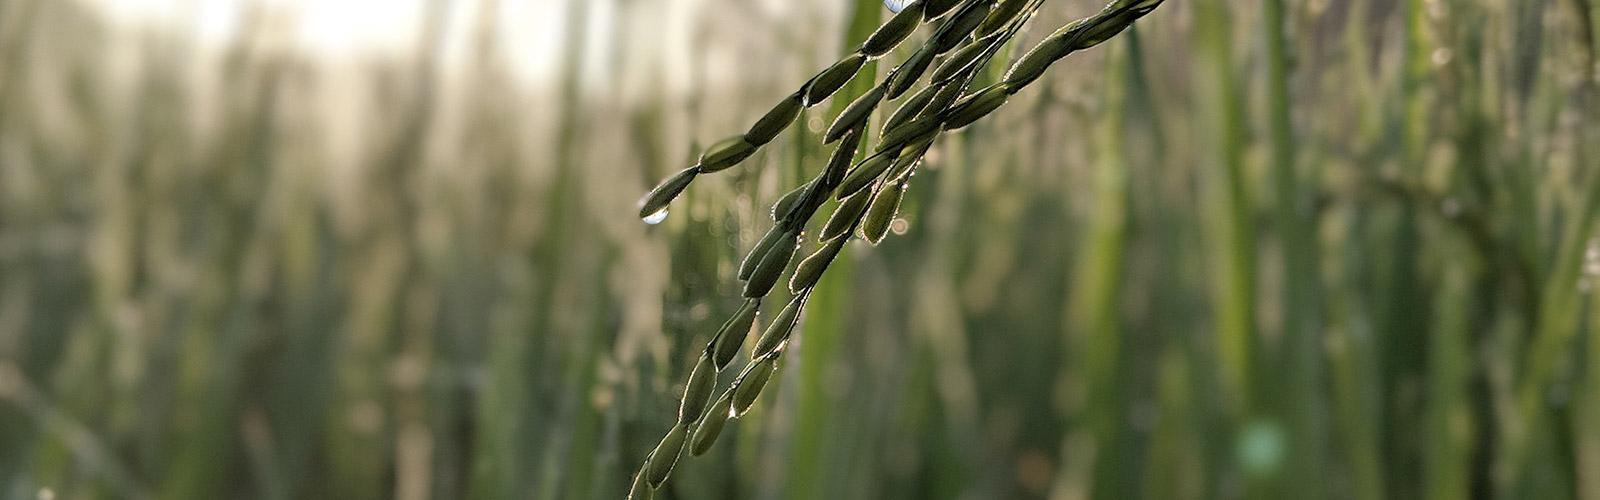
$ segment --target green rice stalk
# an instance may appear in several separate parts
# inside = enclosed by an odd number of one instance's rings
[[[843,236],[859,228],[870,243],[880,243],[897,212],[913,170],[951,117],[962,127],[1003,105],[1007,97],[1038,77],[1032,74],[1026,82],[997,84],[962,98],[975,73],[1036,13],[1044,0],[1030,0],[1006,26],[975,41],[967,36],[989,17],[995,2],[975,0],[962,5],[911,58],[892,69],[879,85],[851,103],[825,134],[824,141],[843,140],[816,179],[784,196],[773,208],[777,222],[742,261],[739,272],[747,301],[707,344],[708,361],[719,370],[728,364],[754,322],[759,298],[768,294],[794,256],[801,232],[822,202],[832,193],[842,201],[823,230],[824,246],[802,262],[789,283],[795,297],[766,329],[753,351],[753,361],[709,411],[681,411],[680,418],[703,419],[695,434],[694,454],[703,453],[718,436],[727,417],[746,414],[771,376],[802,311],[807,296],[848,239]],[[1039,59],[1037,73],[1070,51],[1088,47],[1121,30],[1161,2],[1157,0],[1119,0],[1059,37],[1065,44]],[[885,98],[894,99],[912,87],[938,54],[958,47],[969,43],[939,72],[941,81],[924,88],[896,112],[874,152],[846,174],[846,167],[861,145],[866,119]],[[836,92],[858,72],[868,59],[887,51],[888,39],[903,39],[903,25],[880,29],[883,39],[824,70],[802,86],[803,106],[812,106]],[[728,168],[753,152],[759,139],[770,140],[794,111],[794,94],[765,115],[752,134],[721,142],[703,155],[700,171]],[[657,488],[668,475],[683,444],[688,422],[679,422],[646,463],[649,483]],[[918,3],[926,20],[958,5],[955,1]],[[710,394],[694,380],[692,392],[701,401]],[[880,178],[898,163],[894,179]],[[861,190],[875,182],[881,185],[875,193]],[[901,149],[908,149],[907,158],[900,158]]]
[[[1235,408],[1249,408],[1256,374],[1255,283],[1254,277],[1256,246],[1249,189],[1244,162],[1242,118],[1227,27],[1231,23],[1227,1],[1207,0],[1197,3],[1196,45],[1201,58],[1195,66],[1197,79],[1208,96],[1197,132],[1202,139],[1213,144],[1207,150],[1208,177],[1204,207],[1208,219],[1217,230],[1210,238],[1211,269],[1214,274],[1212,298],[1215,306],[1218,363]]]

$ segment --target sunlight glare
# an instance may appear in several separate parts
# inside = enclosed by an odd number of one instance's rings
[[[403,53],[414,50],[427,5],[424,0],[86,0],[106,14],[113,24],[128,27],[163,29],[191,37],[203,47],[217,47],[233,41],[240,33],[242,19],[255,8],[284,22],[290,42],[303,51],[324,60],[336,60],[373,55]],[[554,49],[558,46],[562,13],[568,4],[558,0],[502,0],[498,3],[501,21],[497,27],[509,59],[516,62],[516,72],[532,80],[538,80],[554,70]],[[473,21],[482,2],[450,2],[451,46],[459,47],[464,28]]]

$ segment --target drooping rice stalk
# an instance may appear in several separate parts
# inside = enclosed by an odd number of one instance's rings
[[[724,413],[737,418],[750,408],[777,366],[817,280],[837,256],[845,238],[854,233],[874,244],[883,239],[922,157],[942,131],[962,128],[1004,105],[1008,97],[1040,78],[1051,64],[1073,52],[1093,47],[1117,34],[1157,7],[1163,0],[1117,0],[1097,14],[1062,27],[1013,64],[1003,80],[981,89],[968,90],[970,82],[1043,5],[1043,0],[994,10],[994,0],[967,0],[951,5],[927,40],[909,59],[892,69],[876,87],[858,96],[836,119],[823,139],[824,143],[841,142],[834,155],[839,159],[854,158],[856,148],[867,145],[866,120],[884,99],[895,99],[909,90],[926,74],[929,78],[926,102],[904,115],[911,118],[886,126],[868,158],[849,171],[850,162],[831,159],[815,178],[773,206],[774,225],[739,266],[748,308],[758,307],[758,301],[770,293],[784,271],[798,259],[799,269],[788,285],[794,296],[762,331],[746,367],[729,388],[729,405],[704,408],[704,412]],[[831,96],[853,78],[868,58],[879,56],[907,37],[915,27],[909,16],[944,10],[943,4],[917,1],[907,6],[853,53],[818,74],[741,136],[731,137],[709,148],[696,165],[668,179],[640,201],[640,217],[658,215],[698,175],[727,169],[750,156],[758,146],[772,139],[805,106],[812,106]],[[664,483],[682,453],[688,428],[704,416],[686,410],[638,471],[647,479],[630,496],[644,498]],[[800,258],[796,253],[811,217],[838,190],[837,198],[872,195],[861,214],[839,220],[836,234],[815,254]],[[726,328],[708,344],[702,358],[711,359],[735,339],[742,331]],[[712,431],[694,437],[698,448],[715,440],[723,424],[719,420]],[[993,31],[987,35],[971,36],[984,23]],[[698,410],[700,394],[696,389],[694,403],[683,408]],[[719,371],[727,365],[715,358],[710,364]],[[936,68],[933,58],[949,54]]]

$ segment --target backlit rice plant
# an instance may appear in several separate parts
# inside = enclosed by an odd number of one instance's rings
[[[741,163],[795,122],[802,109],[822,103],[853,79],[868,60],[886,55],[925,23],[933,29],[924,43],[869,90],[851,102],[823,134],[823,144],[838,144],[824,167],[811,180],[778,199],[770,209],[774,223],[739,265],[745,303],[712,336],[688,376],[676,423],[646,457],[634,479],[629,498],[646,499],[667,480],[686,447],[693,456],[703,454],[713,445],[728,419],[745,415],[774,373],[815,285],[854,234],[875,245],[885,237],[921,160],[943,132],[963,128],[1003,106],[1010,97],[1039,79],[1055,61],[1110,39],[1159,6],[1164,0],[1115,0],[1097,14],[1063,25],[1010,65],[1002,80],[981,88],[971,88],[975,77],[1039,10],[1044,0],[919,0],[906,5],[853,52],[822,71],[780,101],[744,133],[721,140],[705,150],[695,165],[669,176],[640,201],[640,218],[659,220],[673,199],[686,190],[699,175],[722,171]],[[793,296],[767,324],[750,352],[750,361],[718,396],[717,380],[741,350],[766,298],[795,258],[812,217],[832,197],[838,206],[817,234],[821,246],[799,262],[787,283]],[[883,133],[873,140],[865,130],[869,117],[886,101],[908,95],[883,125]],[[870,154],[857,163],[858,152],[870,145]]]

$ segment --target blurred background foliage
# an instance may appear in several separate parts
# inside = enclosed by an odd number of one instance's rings
[[[876,248],[853,244],[813,297],[799,337],[761,402],[704,457],[683,462],[661,498],[930,499],[1049,498],[1600,499],[1600,313],[1593,290],[1600,267],[1600,104],[1591,0],[1171,0],[1112,43],[1070,58],[992,117],[942,141],[913,185],[895,236]],[[881,1],[425,0],[397,49],[332,59],[291,41],[298,19],[266,4],[240,3],[230,36],[202,39],[198,22],[155,28],[110,22],[100,6],[73,0],[0,0],[0,498],[535,498],[622,498],[631,473],[673,420],[681,383],[699,348],[738,303],[733,267],[769,223],[765,207],[825,161],[815,137],[840,106],[822,106],[746,164],[697,183],[660,226],[640,223],[632,203],[657,180],[689,163],[700,146],[737,131],[885,18]],[[1050,1],[1023,43],[1099,7],[1095,1]]]

